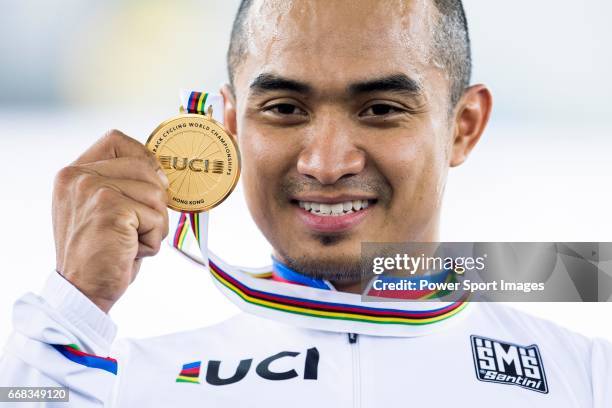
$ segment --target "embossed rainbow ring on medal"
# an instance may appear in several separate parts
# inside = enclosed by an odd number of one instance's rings
[[[170,234],[167,242],[173,247],[195,260],[201,255],[200,263],[207,264],[210,253],[208,249],[208,227],[209,211],[224,201],[231,193],[238,183],[241,165],[239,149],[234,137],[223,125],[223,99],[221,95],[213,95],[202,92],[183,91],[181,95],[181,104],[180,114],[163,122],[152,132],[145,145],[157,158],[169,181],[168,193],[168,206],[171,210],[170,215]]]

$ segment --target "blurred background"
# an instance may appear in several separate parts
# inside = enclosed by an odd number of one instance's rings
[[[144,142],[158,123],[177,112],[179,88],[216,91],[226,79],[225,54],[238,0],[180,0],[172,2],[153,0],[57,0],[52,2],[0,0],[0,135],[2,139],[3,188],[0,197],[0,254],[4,274],[0,288],[0,344],[10,331],[10,312],[13,301],[25,291],[37,291],[55,266],[51,216],[51,193],[54,174],[111,128],[117,128]],[[612,194],[610,185],[612,141],[612,48],[611,3],[603,0],[552,0],[500,2],[465,0],[473,46],[474,82],[485,82],[492,89],[496,104],[489,128],[467,163],[450,172],[443,213],[442,241],[610,241],[612,237]],[[182,260],[179,255],[166,246],[155,259],[147,259],[136,282],[111,312],[123,336],[145,337],[212,324],[238,312],[215,288],[206,272]],[[225,204],[211,213],[210,247],[232,264],[259,266],[269,263],[269,248],[250,219],[240,187]],[[514,305],[589,336],[612,337],[612,303],[586,304],[540,304]]]

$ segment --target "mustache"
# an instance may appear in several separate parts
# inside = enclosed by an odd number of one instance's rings
[[[342,177],[332,184],[322,184],[315,179],[303,176],[291,176],[286,178],[281,182],[280,191],[284,197],[307,193],[336,193],[340,192],[363,193],[374,195],[380,200],[387,201],[391,198],[392,193],[392,189],[389,183],[380,175],[354,175],[356,176]]]

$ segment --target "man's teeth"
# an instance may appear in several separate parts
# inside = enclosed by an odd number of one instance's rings
[[[368,200],[352,200],[354,201],[349,201],[332,204],[299,201],[299,206],[304,209],[314,214],[327,216],[327,215],[331,216],[344,215],[348,214],[367,208],[369,204]]]

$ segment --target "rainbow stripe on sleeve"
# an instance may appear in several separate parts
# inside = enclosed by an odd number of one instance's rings
[[[76,363],[87,367],[100,369],[116,375],[118,366],[117,364],[117,360],[109,357],[102,357],[82,352],[76,344],[63,345],[55,344],[50,345],[63,355],[63,356]]]
[[[182,382],[193,383],[200,384],[199,377],[200,373],[201,361],[198,361],[190,363],[184,364],[175,382]]]

